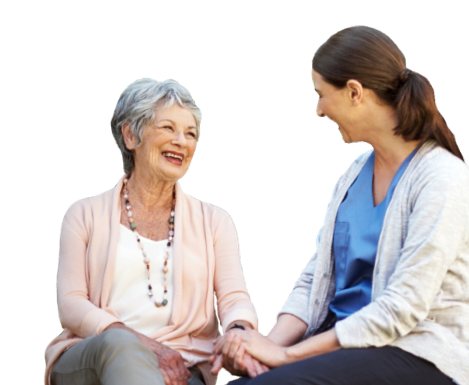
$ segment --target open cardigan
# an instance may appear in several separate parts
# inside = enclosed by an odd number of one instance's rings
[[[174,249],[174,292],[172,314],[169,324],[148,336],[181,353],[187,366],[198,365],[202,371],[207,385],[215,384],[216,377],[210,374],[210,367],[207,361],[213,349],[212,341],[218,336],[218,325],[214,305],[214,295],[216,292],[218,315],[224,330],[234,320],[245,320],[257,328],[257,316],[248,295],[241,267],[236,230],[229,215],[219,208],[199,201],[183,193],[177,183],[176,192]],[[100,334],[108,325],[120,321],[116,312],[108,306],[113,277],[121,214],[120,195],[123,182],[122,178],[116,187],[100,195],[79,201],[72,205],[65,215],[62,227],[57,287],[59,316],[64,331],[48,345],[46,352],[46,384],[50,384],[50,371],[57,358],[67,349],[84,338]]]
[[[430,140],[418,150],[398,184],[386,213],[378,245],[372,281],[372,302],[355,313],[335,325],[340,344],[344,348],[359,348],[389,345],[395,346],[433,363],[444,373],[461,385],[469,385],[469,170],[465,163]],[[337,212],[349,188],[362,169],[370,153],[366,153],[357,159],[340,179],[335,188],[318,241],[317,250],[299,278],[282,311],[296,316],[309,325],[305,338],[315,333],[327,315],[329,304],[335,293],[334,262],[332,243]]]

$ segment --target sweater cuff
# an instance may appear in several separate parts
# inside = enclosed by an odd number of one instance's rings
[[[80,330],[80,337],[85,338],[89,336],[93,336],[98,335],[112,323],[122,323],[119,319],[103,310],[97,308],[87,313],[82,322]]]
[[[345,320],[338,321],[335,325],[335,330],[341,347],[346,349],[351,348],[364,348],[368,346],[366,343],[360,343],[359,339],[356,338],[357,333],[356,332],[356,328],[352,327],[351,323],[344,319]]]
[[[224,317],[222,324],[223,333],[226,333],[226,329],[232,322],[237,321],[245,321],[251,324],[255,331],[258,329],[258,324],[257,315],[253,311],[246,309],[238,309],[235,311],[231,312]]]

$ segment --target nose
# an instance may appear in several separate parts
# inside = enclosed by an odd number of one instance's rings
[[[171,143],[181,148],[185,148],[187,144],[187,140],[183,132],[179,131],[177,132],[176,132],[174,137]]]
[[[325,116],[319,104],[319,102],[318,102],[316,111],[318,116],[320,117],[324,117]]]

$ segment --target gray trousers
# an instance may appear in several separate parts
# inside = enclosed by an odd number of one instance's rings
[[[52,369],[51,377],[52,385],[128,385],[132,384],[147,385],[165,385],[158,363],[156,355],[133,335],[126,331],[118,329],[111,329],[97,336],[89,337],[77,343],[59,357]],[[204,385],[202,373],[197,367],[188,368],[193,376],[189,379],[188,385]]]

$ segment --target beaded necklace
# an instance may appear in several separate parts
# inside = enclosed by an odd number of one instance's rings
[[[167,249],[164,256],[163,277],[163,283],[164,289],[163,300],[160,302],[155,300],[151,285],[150,274],[150,260],[147,256],[140,238],[138,232],[136,231],[137,227],[132,216],[131,207],[127,190],[128,176],[123,181],[124,185],[123,190],[126,208],[130,227],[136,236],[137,242],[143,256],[143,262],[145,263],[146,267],[148,282],[148,293],[150,300],[154,303],[156,307],[166,306],[168,302],[167,296],[168,290],[167,286],[168,260],[170,256],[170,249],[174,236],[174,227],[175,205],[175,191],[173,191],[173,199],[171,213],[169,220],[169,235],[167,245]]]

